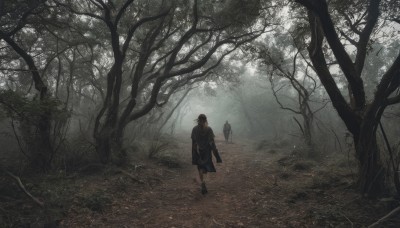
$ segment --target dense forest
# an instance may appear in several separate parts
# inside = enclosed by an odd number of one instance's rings
[[[0,0],[0,227],[400,227],[400,1],[390,0],[78,0]],[[217,158],[215,173],[203,167],[203,153]],[[201,137],[207,137],[206,148],[201,145]]]

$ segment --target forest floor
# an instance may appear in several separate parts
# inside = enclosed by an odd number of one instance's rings
[[[24,224],[28,227],[43,227],[43,220],[47,220],[46,227],[230,227],[362,227],[371,224],[390,211],[398,202],[392,199],[366,200],[356,193],[353,187],[353,171],[349,167],[349,162],[344,154],[321,158],[317,161],[304,160],[289,147],[280,147],[271,142],[257,145],[252,141],[243,141],[226,144],[221,138],[217,138],[217,146],[223,160],[223,164],[216,164],[217,173],[209,173],[207,181],[208,194],[204,195],[200,194],[200,187],[196,167],[190,164],[190,140],[181,136],[183,140],[174,146],[174,160],[163,159],[153,160],[138,156],[131,165],[122,169],[114,167],[107,168],[100,171],[93,170],[63,178],[49,177],[42,184],[27,187],[34,194],[47,203],[49,209],[39,209],[34,203],[22,202],[19,216],[26,216],[25,220],[13,218],[11,213],[3,213],[3,223],[8,221],[17,226]],[[0,208],[4,212],[13,205],[9,203]],[[37,216],[34,211],[41,211],[41,216]],[[43,186],[47,186],[48,190],[43,190]]]

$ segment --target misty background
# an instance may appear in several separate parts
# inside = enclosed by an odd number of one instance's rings
[[[335,0],[329,1],[299,0],[269,1],[251,0],[120,0],[1,0],[0,5],[0,191],[0,227],[37,226],[59,227],[63,220],[67,226],[74,227],[76,221],[95,221],[97,226],[112,226],[113,221],[100,218],[103,213],[119,213],[122,207],[129,211],[116,221],[129,221],[134,214],[136,226],[176,225],[171,217],[188,218],[194,214],[168,214],[173,208],[160,212],[160,220],[145,220],[140,216],[158,217],[144,212],[161,204],[183,208],[189,202],[202,213],[196,221],[176,224],[183,226],[261,227],[265,224],[292,227],[317,225],[324,227],[347,225],[365,227],[385,216],[400,212],[400,177],[400,79],[400,2],[395,0]],[[199,114],[205,114],[216,136],[218,146],[226,160],[213,181],[225,199],[238,199],[235,205],[248,209],[244,221],[220,221],[208,216],[207,208],[222,206],[212,204],[214,195],[204,199],[204,205],[199,207],[191,176],[197,169],[191,165],[192,140],[190,136]],[[223,142],[222,128],[227,120],[232,126],[231,143]],[[277,209],[299,211],[293,220],[272,213]],[[331,195],[338,198],[339,206],[326,199]],[[244,186],[250,194],[243,194],[237,186]],[[219,210],[214,211],[221,218],[228,215]],[[333,207],[318,207],[327,203]],[[234,207],[224,205],[230,212]],[[304,200],[311,204],[296,203]]]

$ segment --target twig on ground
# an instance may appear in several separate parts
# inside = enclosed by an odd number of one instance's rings
[[[0,211],[2,212],[3,218],[4,218],[9,221],[11,221],[9,213],[4,209],[5,208],[0,207]]]
[[[369,228],[373,228],[384,227],[384,223],[389,220],[394,218],[398,218],[399,215],[400,217],[400,207],[397,207],[389,213],[380,219],[376,222],[369,226],[367,227]]]
[[[223,224],[219,223],[213,218],[212,221],[216,224],[220,226],[223,226]]]
[[[126,175],[136,182],[143,184],[145,183],[144,181],[140,180],[137,178],[133,176],[133,175],[126,171],[122,169],[118,169],[116,170]]]
[[[33,201],[42,207],[44,207],[44,203],[35,197],[29,192],[27,191],[22,182],[18,176],[16,176],[10,172],[5,170],[4,171],[4,172],[14,179],[17,183],[21,190],[23,190],[25,194],[29,196]]]
[[[350,223],[352,228],[354,227],[354,225],[352,221],[345,215],[343,213],[339,213],[345,218],[346,218],[346,221],[347,219]]]
[[[149,177],[146,179],[150,180],[154,180],[159,182],[164,183],[164,181],[158,178],[153,177]]]
[[[165,169],[163,169],[163,171],[175,174],[176,172],[171,170]]]

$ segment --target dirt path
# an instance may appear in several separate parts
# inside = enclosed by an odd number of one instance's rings
[[[101,212],[85,211],[72,207],[62,222],[62,227],[337,227],[355,227],[371,223],[384,212],[374,212],[374,216],[368,216],[369,207],[357,194],[345,189],[349,186],[348,178],[338,176],[337,179],[320,180],[315,178],[318,168],[299,167],[294,169],[287,166],[278,165],[277,159],[282,158],[283,152],[279,150],[275,153],[254,150],[254,143],[244,141],[226,145],[219,136],[216,141],[223,160],[222,164],[216,164],[217,172],[209,174],[207,182],[208,192],[205,196],[201,195],[196,166],[189,165],[190,157],[190,144],[184,140],[179,146],[179,158],[183,163],[183,167],[176,169],[169,169],[165,167],[151,167],[141,173],[147,176],[142,176],[139,171],[137,177],[146,179],[146,185],[135,183],[124,187],[122,192],[116,184],[121,176],[111,178],[107,177],[100,180],[101,183],[93,184],[93,179],[81,184],[81,193],[88,192],[91,188],[102,189],[107,192],[112,199],[111,207]],[[326,165],[321,163],[321,168]],[[358,207],[363,208],[361,212]]]
[[[140,225],[154,227],[199,227],[244,226],[244,224],[248,224],[249,216],[246,212],[252,202],[248,202],[248,196],[254,189],[253,183],[245,170],[253,156],[248,152],[243,144],[226,144],[218,139],[217,144],[224,162],[217,165],[217,173],[212,173],[208,174],[207,185],[209,193],[204,196],[200,194],[199,182],[197,179],[197,171],[195,166],[186,167],[170,179],[164,182],[161,186],[146,194],[142,195],[147,202],[155,201],[159,203],[156,207],[151,209],[148,215],[149,219],[144,221],[139,219],[137,224]]]

